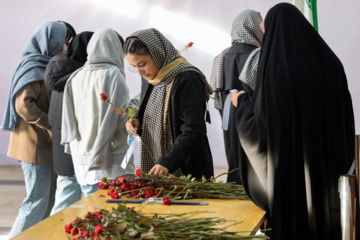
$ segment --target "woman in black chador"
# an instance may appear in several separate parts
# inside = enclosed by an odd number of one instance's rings
[[[282,3],[270,9],[265,19],[265,34],[263,39],[255,91],[251,99],[246,92],[233,93],[232,100],[236,108],[237,128],[241,143],[248,157],[240,163],[243,184],[252,200],[268,213],[268,227],[273,228],[269,233],[272,240],[307,239],[341,239],[340,204],[338,189],[339,175],[347,173],[354,158],[354,139],[355,135],[352,103],[343,66],[338,58],[297,8],[290,4]]]

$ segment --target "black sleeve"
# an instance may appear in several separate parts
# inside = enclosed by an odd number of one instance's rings
[[[252,103],[251,102],[247,93],[243,93],[238,96],[238,103],[237,107],[235,111],[235,115],[237,124],[237,130],[240,137],[248,139],[249,137],[253,140],[256,141],[256,136],[252,136],[255,134],[253,133],[257,133],[255,121],[255,117]]]
[[[184,165],[196,149],[202,134],[205,134],[203,129],[204,121],[205,108],[203,88],[203,84],[194,72],[190,74],[184,74],[182,78],[178,79],[179,83],[174,91],[174,100],[176,109],[171,109],[179,115],[174,117],[173,122],[179,121],[179,133],[175,139],[173,146],[169,152],[165,156],[158,159],[157,163],[167,168],[172,172]]]

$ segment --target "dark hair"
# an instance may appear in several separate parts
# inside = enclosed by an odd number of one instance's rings
[[[125,55],[129,53],[131,54],[144,55],[150,55],[150,52],[147,47],[139,38],[135,37],[131,37],[126,39],[124,48],[123,49]]]
[[[59,22],[60,22],[65,24],[67,29],[67,33],[66,36],[65,41],[68,42],[76,35],[76,32],[74,28],[68,23],[64,21],[60,20],[56,21]]]
[[[124,41],[121,35],[115,31],[115,32],[117,35],[121,43],[122,47],[124,46]]]

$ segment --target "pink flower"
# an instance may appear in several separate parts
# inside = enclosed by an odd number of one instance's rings
[[[139,176],[141,173],[141,169],[140,168],[136,170],[136,176]]]
[[[94,230],[94,234],[97,235],[101,234],[103,229],[104,229],[104,226],[100,225],[96,225]]]
[[[100,98],[102,101],[106,101],[107,97],[108,98],[106,94],[102,93],[100,94]]]
[[[166,205],[170,205],[171,201],[170,200],[166,195],[163,199],[163,204]]]

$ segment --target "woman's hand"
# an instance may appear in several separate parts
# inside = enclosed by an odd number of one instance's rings
[[[147,174],[156,176],[160,174],[165,175],[167,175],[169,172],[169,170],[165,167],[159,164],[156,164],[149,172],[149,173]]]
[[[131,122],[127,121],[126,124],[126,129],[128,133],[132,132],[133,133],[137,133],[138,128],[139,130],[140,124],[140,123],[138,119],[133,118]]]
[[[242,90],[243,91],[238,92],[237,90],[237,92],[233,92],[231,98],[232,104],[233,102],[234,107],[238,107],[237,106],[238,101],[237,100],[239,95],[240,95],[242,94],[246,92]]]

